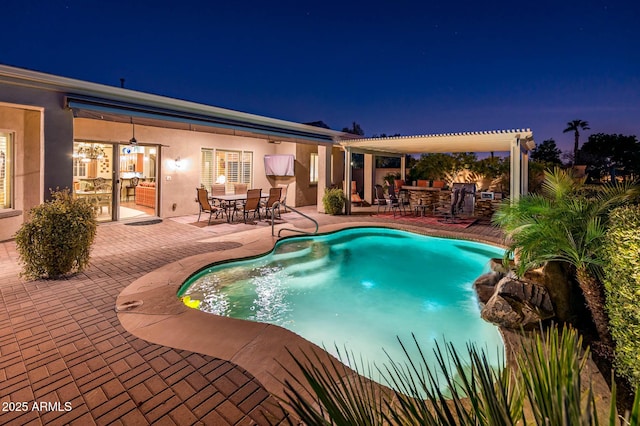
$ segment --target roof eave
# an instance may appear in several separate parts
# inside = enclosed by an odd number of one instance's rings
[[[130,102],[158,108],[171,109],[194,114],[215,116],[231,120],[245,121],[267,126],[283,128],[301,132],[314,133],[328,137],[335,142],[337,142],[349,136],[345,133],[329,129],[237,111],[173,98],[122,88],[84,81],[0,64],[0,76],[17,82],[64,92],[75,93],[117,101]]]

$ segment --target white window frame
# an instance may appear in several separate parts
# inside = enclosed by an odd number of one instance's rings
[[[211,190],[212,185],[215,183],[220,175],[225,175],[226,192],[233,192],[235,183],[246,183],[250,189],[253,185],[254,161],[254,152],[247,150],[234,150],[201,147],[200,174],[200,182],[207,190]],[[219,163],[219,155],[224,155],[224,170],[220,170]],[[232,177],[230,167],[231,163],[237,163],[237,167]],[[229,156],[233,156],[237,154],[237,161],[229,160]],[[207,164],[207,156],[210,156],[209,164]],[[237,179],[232,179],[237,176]]]
[[[310,156],[310,164],[309,168],[310,172],[310,183],[315,184],[317,184],[319,180],[319,158],[318,153],[311,153]]]
[[[15,180],[15,132],[7,130],[0,129],[0,134],[6,139],[5,146],[0,147],[0,211],[13,210],[15,209],[15,194],[14,190]]]
[[[210,192],[212,186],[215,181],[215,150],[211,148],[201,148],[200,173],[200,184]]]

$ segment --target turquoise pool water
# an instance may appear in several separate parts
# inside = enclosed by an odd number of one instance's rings
[[[279,241],[271,253],[255,259],[236,261],[206,268],[189,279],[182,287],[178,295],[189,305],[214,314],[274,324],[284,327],[336,354],[336,345],[342,353],[345,348],[359,358],[379,366],[389,363],[385,350],[394,360],[403,362],[406,358],[398,342],[398,337],[412,348],[412,332],[430,359],[435,342],[451,342],[462,354],[466,354],[466,344],[471,342],[485,349],[490,362],[495,365],[504,354],[503,343],[497,328],[481,319],[477,299],[471,283],[488,269],[488,260],[493,257],[502,257],[503,251],[493,246],[467,241],[430,237],[402,231],[379,228],[352,228],[331,234],[294,237]]]

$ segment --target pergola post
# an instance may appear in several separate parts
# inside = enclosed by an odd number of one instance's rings
[[[526,145],[527,141],[516,137],[511,145],[510,156],[510,164],[511,168],[510,173],[510,197],[512,201],[517,201],[521,195],[526,195],[528,192],[528,181],[529,177],[528,164],[528,147],[523,145],[523,141]]]
[[[514,201],[518,200],[520,196],[520,191],[521,187],[520,183],[521,171],[521,160],[520,139],[516,138],[511,142],[510,153],[510,199]]]
[[[522,160],[522,172],[521,187],[522,189],[521,194],[524,195],[528,194],[528,189],[529,171],[528,160],[529,156],[527,150],[521,150]]]
[[[406,182],[406,155],[402,155],[400,158],[401,178],[402,180]]]

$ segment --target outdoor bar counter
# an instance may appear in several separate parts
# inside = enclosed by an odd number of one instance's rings
[[[446,193],[448,198],[450,195],[450,191],[444,191],[440,188],[429,187],[421,186],[402,186],[402,189],[407,190],[409,194],[411,205],[426,205],[433,206],[439,204],[442,193]]]

